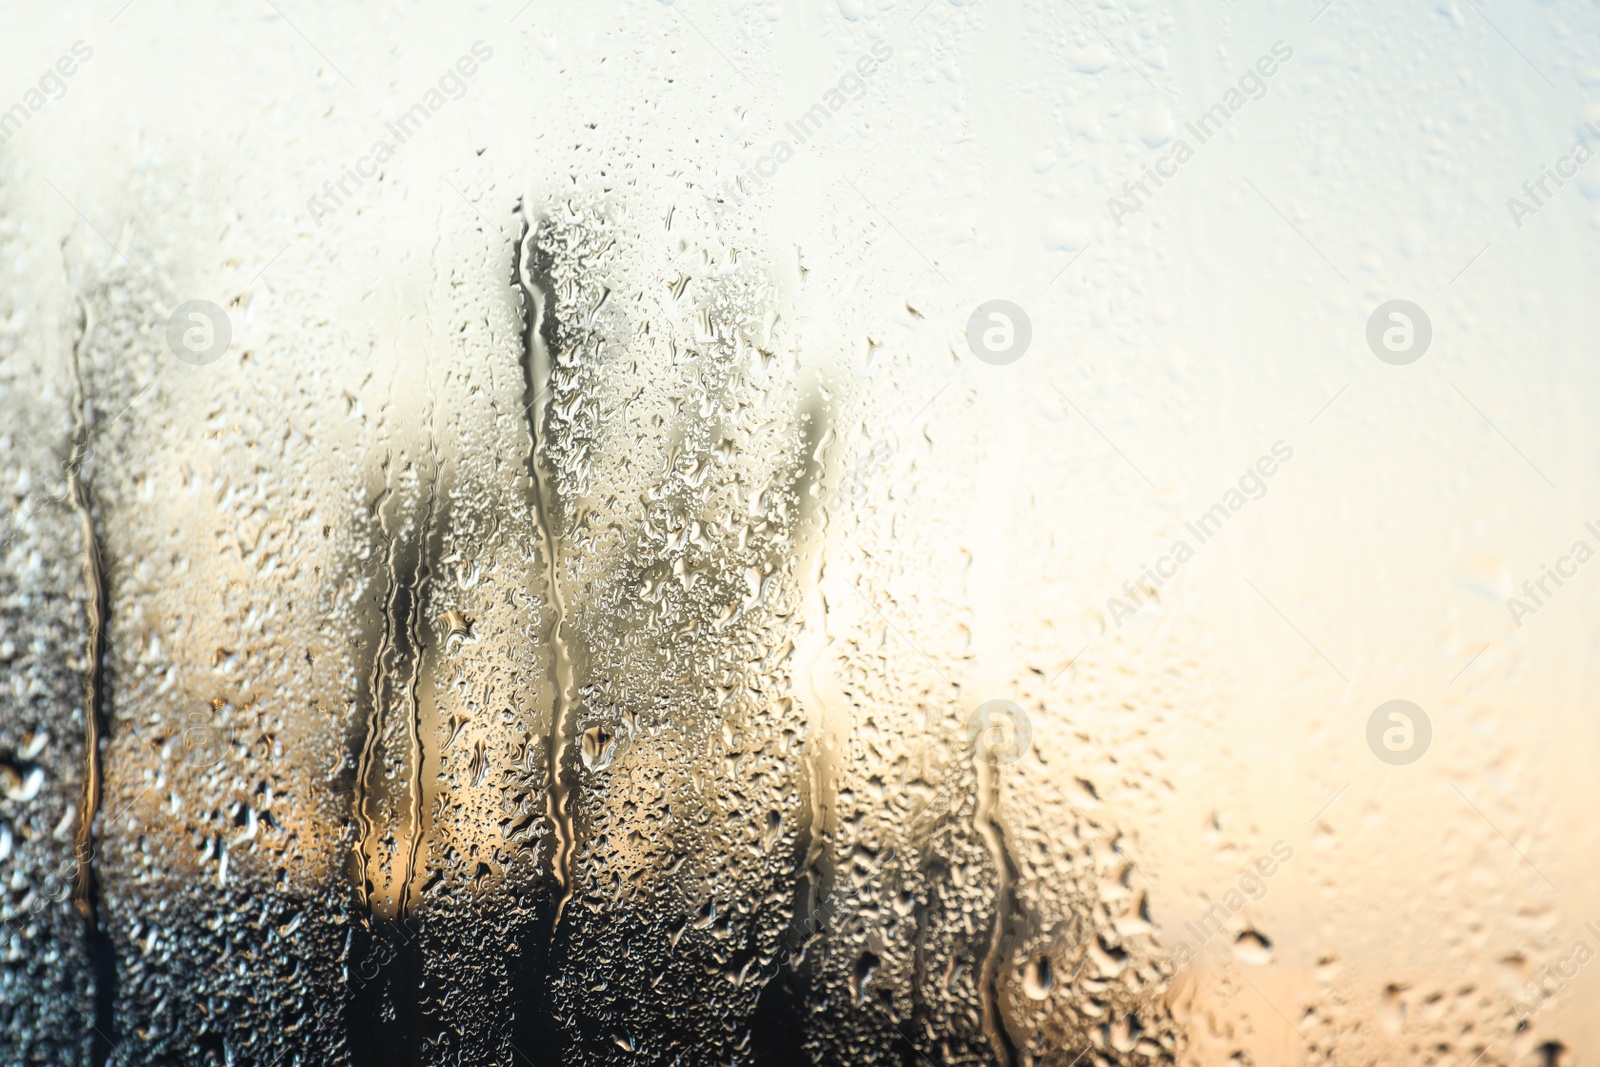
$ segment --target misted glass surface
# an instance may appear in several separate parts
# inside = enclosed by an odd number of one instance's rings
[[[0,1063],[26,1065],[1147,1065],[1600,1065],[1596,660],[1600,523],[1594,346],[1600,217],[1600,13],[1592,4],[935,0],[374,3],[2,2],[0,59]]]

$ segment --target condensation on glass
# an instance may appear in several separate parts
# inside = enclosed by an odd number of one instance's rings
[[[1586,962],[1599,942],[1580,800],[1597,738],[1583,701],[1589,591],[1543,586],[1537,620],[1504,617],[1519,582],[1584,533],[1586,364],[1597,189],[1585,171],[1506,223],[1502,201],[1584,135],[1582,93],[1599,23],[1577,4],[1500,11],[979,4],[637,5],[565,10],[215,12],[164,0],[137,0],[112,23],[20,14],[2,68],[27,72],[78,57],[0,149],[0,966],[0,1061],[23,1064],[958,1064],[1577,1063],[1598,1036]],[[1397,298],[1431,317],[1431,354],[1410,365],[1368,350],[1368,314]],[[1013,362],[979,352],[972,324],[998,306],[1028,315],[1027,350]],[[1401,698],[1429,717],[1425,757],[1398,760],[1373,710]],[[216,307],[229,337],[214,359],[178,353],[192,301]]]

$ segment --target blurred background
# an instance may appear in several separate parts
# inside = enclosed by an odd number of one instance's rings
[[[1600,18],[1592,4],[943,0],[406,4],[117,0],[38,6],[7,0],[0,71],[0,1061],[19,1064],[1529,1064],[1600,1064],[1594,681],[1600,512],[1592,360],[1600,189]]]

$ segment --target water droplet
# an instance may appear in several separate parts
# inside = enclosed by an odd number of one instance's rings
[[[1233,948],[1233,955],[1241,962],[1255,966],[1262,966],[1272,961],[1272,941],[1263,934],[1253,929],[1246,929],[1237,935]]]
[[[1026,966],[1023,973],[1023,991],[1031,1000],[1042,1001],[1048,997],[1053,987],[1054,980],[1052,963],[1048,956],[1040,956]]]

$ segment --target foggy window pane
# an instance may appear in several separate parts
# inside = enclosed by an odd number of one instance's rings
[[[1582,4],[1043,4],[988,0],[444,5],[128,2],[56,8],[10,2],[0,53],[0,1063],[82,1065],[1123,1065],[1416,1064],[1539,1067],[1596,1063],[1600,902],[1593,889],[1594,649],[1600,521],[1591,435],[1600,109],[1592,100],[1600,18]]]

